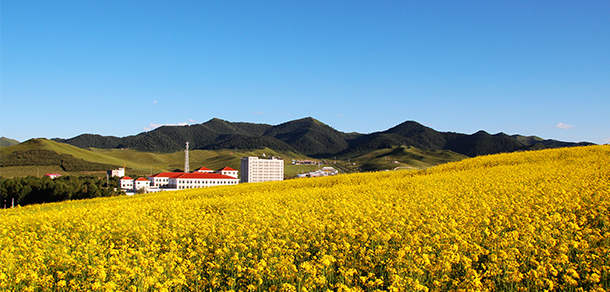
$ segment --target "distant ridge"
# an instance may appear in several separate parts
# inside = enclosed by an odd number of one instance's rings
[[[19,144],[20,142],[16,140],[5,137],[1,137],[0,140],[0,147],[7,147]]]
[[[185,141],[189,141],[191,149],[211,150],[228,149],[255,149],[268,148],[281,151],[293,151],[313,157],[327,157],[352,158],[372,151],[400,146],[411,146],[426,150],[449,150],[472,157],[480,155],[536,149],[593,145],[593,143],[583,142],[577,143],[548,140],[533,136],[529,137],[518,135],[511,136],[501,133],[492,135],[482,130],[471,135],[451,132],[440,132],[413,121],[407,121],[385,131],[366,134],[341,132],[313,118],[309,117],[275,125],[248,123],[235,123],[215,118],[201,124],[182,126],[163,126],[147,132],[121,138],[112,136],[104,136],[89,134],[84,134],[68,139],[52,139],[55,141],[65,143],[82,148],[99,148],[103,149],[128,148],[148,152],[170,153],[182,150]]]

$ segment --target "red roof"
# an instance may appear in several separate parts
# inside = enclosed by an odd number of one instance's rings
[[[174,178],[181,175],[181,174],[185,174],[182,172],[161,172],[163,173],[159,173],[148,177],[157,177],[170,178]]]
[[[136,180],[137,181],[148,181],[148,179],[141,177]]]
[[[205,167],[201,167],[195,170],[196,171],[211,171],[211,169]]]
[[[235,179],[237,178],[221,174],[215,173],[183,173],[183,174],[175,178],[178,179]]]
[[[133,179],[127,176],[124,177],[119,180],[133,180]]]
[[[236,171],[236,170],[231,168],[227,166],[228,167],[224,167],[223,169],[220,170],[223,171]]]
[[[149,177],[177,178],[185,179],[236,179],[233,177],[216,173],[210,173],[196,172],[192,173],[176,172],[163,172]]]

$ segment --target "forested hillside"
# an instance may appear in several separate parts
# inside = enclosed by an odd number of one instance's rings
[[[577,143],[565,142],[515,135],[511,136],[501,133],[492,135],[482,130],[471,135],[451,132],[440,132],[413,121],[408,121],[384,131],[367,134],[341,132],[313,118],[307,118],[291,121],[275,126],[265,124],[243,123],[234,123],[215,118],[202,124],[183,126],[163,126],[151,131],[123,138],[85,134],[69,139],[53,139],[57,141],[83,148],[117,149],[126,148],[149,152],[170,153],[182,150],[188,140],[191,149],[213,150],[222,149],[258,149],[267,148],[282,151],[295,151],[309,156],[321,158],[328,157],[353,158],[375,150],[391,148],[397,146],[411,146],[426,150],[448,150],[468,156],[474,156],[523,150],[591,145],[585,142]]]

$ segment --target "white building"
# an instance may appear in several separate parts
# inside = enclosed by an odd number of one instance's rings
[[[183,172],[164,172],[149,176],[147,178],[151,183],[150,187],[151,186],[158,188],[167,187],[169,184],[169,179],[177,177],[185,173]]]
[[[197,172],[204,173],[213,173],[214,171],[210,169],[205,167],[200,167],[202,168],[199,168],[192,172],[197,173]]]
[[[168,178],[168,183],[167,187],[171,189],[187,189],[207,187],[217,186],[224,185],[235,185],[239,183],[239,179],[235,177],[225,175],[217,173],[200,173],[182,173],[177,176]]]
[[[108,170],[107,173],[110,177],[115,177],[113,176],[121,177],[125,176],[125,168],[117,168],[119,169],[112,170]]]
[[[218,170],[217,173],[219,173],[223,175],[234,177],[234,178],[238,178],[238,171],[229,167],[225,167],[225,168]]]
[[[139,178],[135,181],[129,177],[123,177],[120,181],[120,188],[126,191],[134,193],[141,189],[145,189],[146,192],[157,192],[165,190],[175,190],[196,188],[226,185],[234,185],[239,184],[238,171],[229,167],[226,167],[215,172],[209,169],[203,167],[196,170],[192,173],[178,172],[164,172],[149,176],[146,178]]]
[[[126,176],[120,179],[120,188],[125,190],[129,190],[133,189],[134,184],[134,180],[131,178],[127,176]]]
[[[135,183],[134,190],[138,191],[136,190],[144,189],[145,192],[149,192],[148,191],[150,187],[150,181],[147,179],[142,177],[137,179],[133,182]]]
[[[242,174],[241,181],[243,183],[248,183],[272,181],[282,181],[284,178],[284,162],[282,158],[272,157],[268,159],[263,159],[256,157],[243,157],[241,160],[241,170]]]

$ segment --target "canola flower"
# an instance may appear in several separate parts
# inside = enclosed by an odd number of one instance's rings
[[[356,174],[325,178],[200,189],[127,197],[119,197],[37,205],[0,211],[0,290],[5,291],[579,291],[607,291],[610,286],[610,146],[590,146],[485,156],[443,165],[423,171]]]

